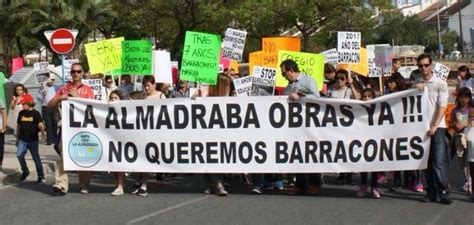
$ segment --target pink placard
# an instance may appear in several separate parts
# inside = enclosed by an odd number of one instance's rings
[[[12,74],[13,74],[19,69],[23,68],[24,66],[24,62],[22,57],[17,57],[12,59]]]

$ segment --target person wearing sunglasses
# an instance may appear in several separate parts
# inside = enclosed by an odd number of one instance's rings
[[[329,98],[333,98],[352,99],[360,99],[360,94],[358,90],[354,87],[353,80],[349,75],[348,71],[347,71],[343,69],[339,69],[336,73],[335,77],[336,81],[335,85],[329,90]]]
[[[56,107],[60,105],[61,101],[66,100],[70,97],[87,98],[94,99],[94,95],[93,91],[91,87],[82,83],[82,78],[84,73],[83,66],[79,63],[73,63],[71,69],[71,80],[66,85],[59,89],[54,97],[48,102],[48,107],[52,108]],[[60,160],[58,162],[56,174],[55,179],[55,183],[53,186],[53,196],[61,196],[65,195],[68,191],[69,183],[68,178],[68,174],[64,171],[63,162],[64,161]],[[91,171],[78,171],[79,179],[80,192],[85,194],[88,193],[88,186],[90,181]],[[60,142],[59,147],[59,151],[62,152],[62,145]]]
[[[290,59],[285,59],[280,65],[281,70],[282,74],[289,82],[288,86],[284,90],[284,94],[288,96],[289,100],[296,101],[303,97],[320,97],[316,81],[312,77],[300,72],[297,64],[294,60]],[[321,174],[317,173],[308,173],[306,174],[296,174],[295,176],[296,180],[294,188],[287,193],[290,195],[300,195],[304,194],[309,195],[319,195],[322,182],[322,178]]]
[[[428,163],[427,169],[425,171],[425,175],[427,186],[426,190],[428,194],[420,201],[425,202],[437,202],[439,198],[441,204],[450,204],[453,202],[449,197],[449,192],[447,184],[447,166],[448,162],[446,136],[447,128],[446,130],[445,114],[448,102],[448,87],[446,83],[440,79],[436,78],[432,72],[432,60],[430,55],[426,54],[422,54],[417,59],[417,64],[422,76],[422,80],[414,86],[421,90],[427,88],[428,93],[427,97],[429,106],[428,108],[429,114],[428,118],[430,122],[429,129],[427,133],[431,139]]]

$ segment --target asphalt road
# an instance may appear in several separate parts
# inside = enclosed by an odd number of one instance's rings
[[[184,175],[171,178],[162,186],[157,186],[153,180],[149,184],[149,195],[145,197],[128,194],[116,197],[108,195],[114,188],[113,184],[114,180],[111,176],[107,177],[97,174],[93,178],[91,193],[85,195],[78,193],[77,174],[70,175],[72,185],[70,193],[62,197],[50,197],[51,185],[54,178],[50,176],[46,185],[37,185],[32,182],[0,187],[0,224],[441,224],[445,225],[474,224],[474,203],[467,202],[467,196],[459,190],[463,183],[459,169],[454,163],[450,169],[450,178],[453,185],[452,197],[455,203],[448,206],[437,203],[420,203],[423,194],[405,190],[400,194],[387,192],[388,184],[382,185],[382,199],[367,198],[361,199],[355,198],[357,186],[333,184],[335,180],[334,174],[325,176],[325,184],[321,196],[287,196],[284,191],[271,191],[257,196],[249,194],[251,187],[246,184],[233,185],[229,190],[230,194],[226,197],[202,194],[203,183],[201,175]]]

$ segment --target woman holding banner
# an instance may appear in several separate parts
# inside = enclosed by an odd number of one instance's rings
[[[124,194],[124,190],[123,185],[124,187],[124,181],[125,173],[123,172],[116,172],[114,173],[116,180],[116,189],[110,194],[113,196],[119,196]],[[115,90],[111,92],[109,96],[109,102],[115,102],[120,100],[124,100],[123,94],[119,90]]]

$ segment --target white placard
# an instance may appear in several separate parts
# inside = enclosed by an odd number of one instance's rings
[[[63,156],[65,170],[186,173],[302,173],[419,170],[427,167],[430,139],[426,134],[430,121],[426,93],[420,94],[418,90],[413,89],[384,96],[366,102],[346,99],[304,98],[300,101],[288,101],[288,96],[236,97],[222,97],[161,99],[159,104],[153,100],[131,101],[127,100],[107,103],[89,99],[71,98],[62,102]]]
[[[64,78],[63,78],[65,82],[71,80],[71,76],[70,72],[72,67],[72,64],[77,63],[79,63],[79,60],[77,59],[70,59],[68,60],[64,60],[64,65],[63,63],[64,69]]]
[[[226,34],[223,40],[222,47],[223,47],[222,52],[222,57],[227,59],[236,60],[237,62],[241,62],[242,60],[243,51],[244,49],[247,32],[230,28],[226,29]]]
[[[336,48],[319,53],[322,54],[325,56],[325,63],[329,63],[335,66],[337,65],[338,61],[338,53]]]
[[[170,58],[170,53],[166,51],[153,51],[153,73],[155,78],[155,82],[158,83],[167,83],[171,84],[173,83],[172,70],[172,66]]]
[[[45,73],[49,73],[49,62],[36,62],[38,63],[34,63],[34,69],[35,73],[39,73],[40,74]]]
[[[236,79],[233,80],[234,86],[236,90],[237,96],[251,96],[252,88],[252,78],[251,76],[247,76],[245,77],[244,77]]]
[[[432,70],[433,75],[443,81],[446,82],[450,71],[450,68],[446,66],[439,63],[435,63]]]
[[[360,54],[361,42],[361,33],[359,32],[338,32],[338,49],[337,47],[338,55],[338,65],[339,63],[350,64],[355,64],[360,63],[360,58],[361,58]]]
[[[91,87],[92,89],[96,100],[105,101],[105,103],[108,99],[107,98],[107,94],[106,89],[103,85],[102,79],[82,79],[82,83]]]
[[[378,77],[382,76],[383,73],[382,68],[376,66],[375,59],[375,45],[368,45],[366,46],[367,52],[368,62],[369,70],[368,77]]]
[[[252,76],[252,96],[269,96],[273,95],[276,75],[277,71],[276,69],[272,68],[256,66],[255,65],[254,70]]]

